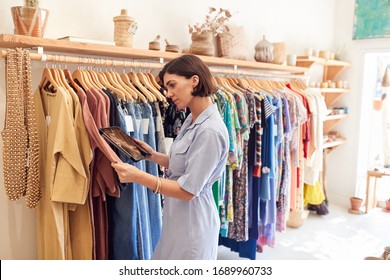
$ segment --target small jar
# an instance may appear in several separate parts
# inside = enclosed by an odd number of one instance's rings
[[[336,82],[336,88],[343,88],[343,81],[339,80],[337,81]]]
[[[322,82],[321,84],[321,88],[328,88],[328,82]]]

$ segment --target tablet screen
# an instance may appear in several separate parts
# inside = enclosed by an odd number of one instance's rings
[[[147,152],[140,146],[126,133],[119,127],[114,126],[114,127],[101,128],[99,130],[103,137],[110,143],[117,148],[128,157],[134,161],[139,161],[151,155]]]

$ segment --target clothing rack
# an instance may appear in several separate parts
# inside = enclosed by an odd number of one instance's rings
[[[71,56],[59,54],[44,54],[38,47],[38,53],[30,53],[30,57],[32,61],[51,62],[66,63],[99,66],[131,68],[152,69],[161,69],[164,64],[164,59],[160,58],[160,63],[141,60],[110,59],[97,57],[91,57]],[[253,70],[240,70],[235,64],[232,69],[224,67],[209,66],[210,71],[215,74],[232,75],[236,77],[245,76],[249,76],[258,78],[275,79],[309,79],[309,76],[304,74],[286,74],[285,72]],[[0,50],[0,58],[5,58],[7,55],[7,50]]]
[[[71,56],[58,54],[54,54],[32,53],[30,51],[30,56],[31,60],[45,62],[54,62],[65,63],[78,64],[100,66],[122,67],[137,68],[142,68],[157,69],[162,67],[161,63],[152,62],[148,62],[140,60],[122,60],[102,58],[92,57],[81,57]],[[7,51],[1,49],[1,57],[5,58],[7,54]]]

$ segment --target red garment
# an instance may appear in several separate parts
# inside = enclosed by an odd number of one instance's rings
[[[307,99],[305,95],[299,92],[298,92],[291,87],[291,84],[287,84],[287,87],[291,90],[297,94],[302,98],[303,104],[307,111],[307,121],[303,124],[302,129],[303,137],[302,142],[303,140],[303,155],[305,159],[308,157],[309,149],[309,144],[312,138],[311,133],[311,121],[312,115]]]
[[[108,259],[108,229],[107,210],[105,198],[106,189],[109,194],[117,194],[119,197],[119,188],[114,171],[111,167],[111,162],[122,162],[121,160],[102,137],[97,129],[108,123],[103,120],[107,117],[107,110],[105,105],[105,100],[102,95],[93,91],[89,91],[85,92],[80,88],[77,93],[82,104],[84,121],[86,125],[90,138],[92,148],[94,152],[94,159],[91,165],[91,176],[90,199],[92,211],[92,218],[94,226],[94,247],[95,259]]]

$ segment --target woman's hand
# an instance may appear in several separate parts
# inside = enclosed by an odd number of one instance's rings
[[[141,172],[138,168],[132,165],[125,163],[111,163],[111,166],[114,168],[118,175],[119,179],[121,183],[127,183],[136,182]]]
[[[147,143],[142,141],[138,139],[134,139],[135,142],[140,146],[147,152],[152,155],[155,153],[155,152],[152,147],[147,144]]]

